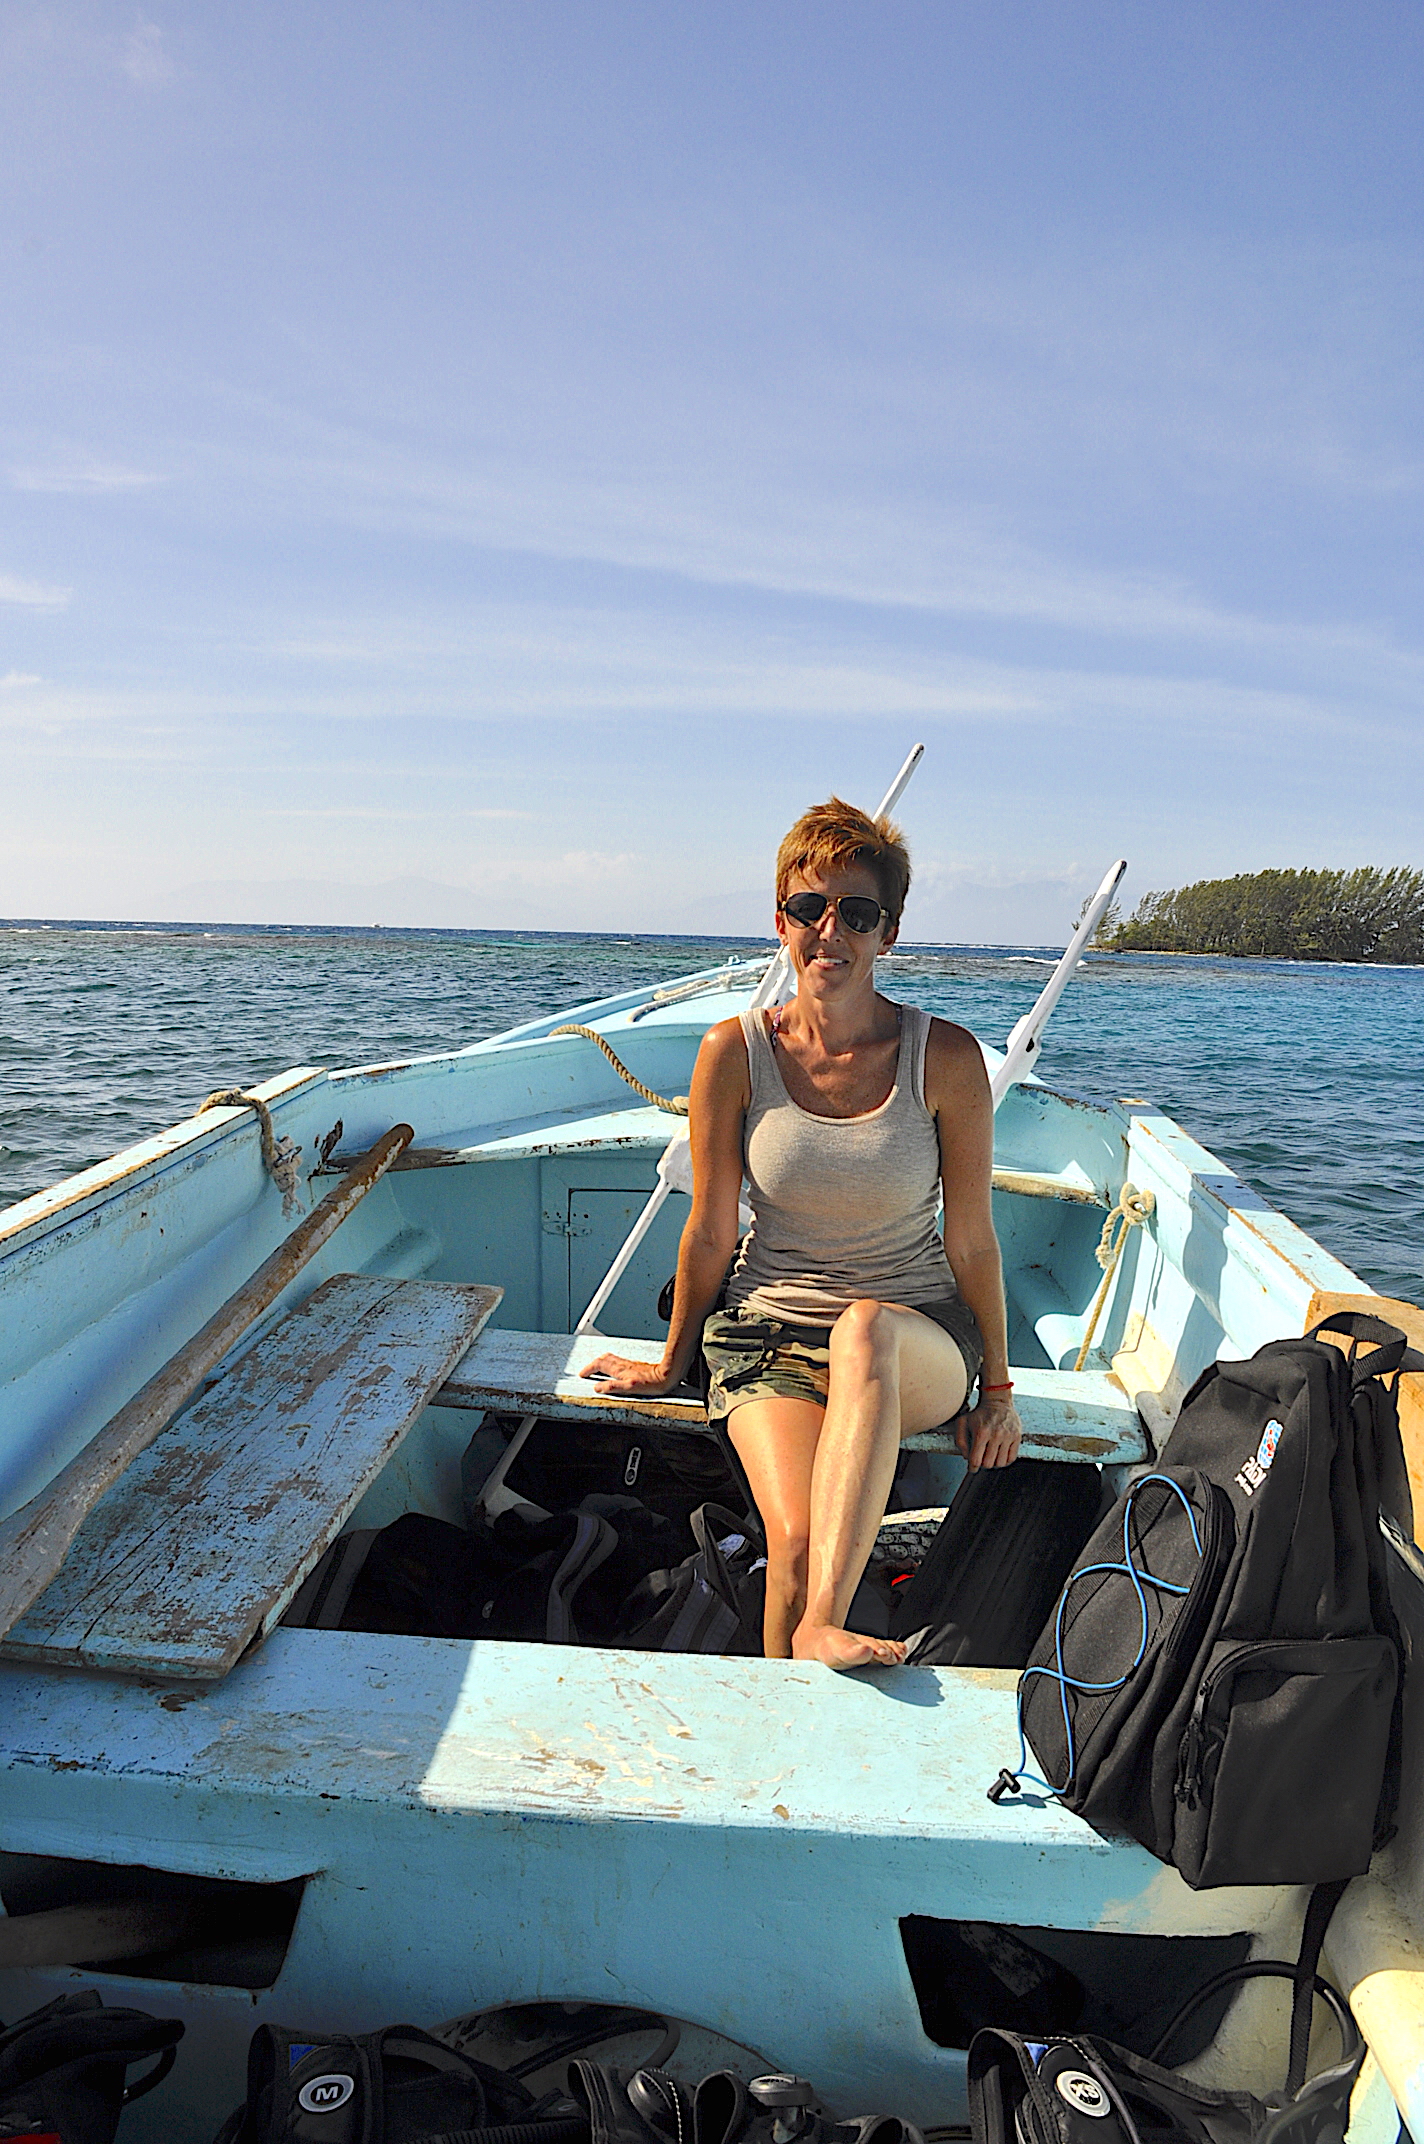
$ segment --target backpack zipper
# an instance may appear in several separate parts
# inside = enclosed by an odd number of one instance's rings
[[[1233,1679],[1244,1654],[1270,1649],[1269,1642],[1251,1641],[1237,1646],[1203,1676],[1183,1741],[1175,1796],[1189,1811],[1200,1807],[1209,1759],[1218,1752],[1225,1739],[1224,1726],[1219,1722],[1208,1725],[1208,1716],[1220,1685]]]
[[[1225,1744],[1226,1720],[1208,1721],[1220,1688],[1231,1683],[1248,1658],[1258,1666],[1266,1665],[1271,1655],[1320,1641],[1277,1639],[1240,1641],[1203,1676],[1182,1745],[1175,1791],[1177,1799],[1190,1811],[1199,1808],[1210,1762]]]
[[[1189,1597],[1169,1644],[1172,1652],[1185,1645],[1189,1627],[1193,1642],[1216,1594],[1216,1582],[1224,1571],[1234,1545],[1234,1516],[1229,1499],[1216,1483],[1209,1484],[1208,1537],[1198,1577],[1211,1573],[1212,1584],[1202,1586],[1196,1601]],[[1216,1677],[1224,1663],[1203,1678],[1183,1737],[1174,1795],[1190,1809],[1197,1808],[1206,1756],[1205,1712]]]
[[[1199,1566],[1163,1650],[1163,1662],[1172,1661],[1190,1644],[1194,1647],[1216,1596],[1217,1586],[1229,1562],[1235,1545],[1233,1515],[1229,1497],[1218,1485],[1203,1476],[1207,1492],[1204,1516],[1204,1540]]]
[[[1188,1810],[1195,1811],[1199,1805],[1205,1763],[1204,1690],[1199,1692],[1183,1741],[1175,1789],[1175,1799]]]

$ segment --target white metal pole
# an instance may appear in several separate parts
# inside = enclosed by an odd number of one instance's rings
[[[597,1332],[597,1319],[668,1197],[673,1185],[661,1175],[634,1225],[595,1294],[581,1316],[575,1329],[577,1335]],[[685,1141],[687,1133],[679,1133],[675,1139]]]
[[[1084,914],[1070,942],[1029,1013],[1016,1023],[1006,1042],[1004,1060],[991,1078],[991,1093],[996,1110],[1013,1084],[1032,1068],[1038,1054],[1044,1027],[1081,959],[1126,870],[1127,859],[1120,859],[1109,870]]]

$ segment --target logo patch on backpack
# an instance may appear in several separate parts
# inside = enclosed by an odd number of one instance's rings
[[[1266,1425],[1255,1455],[1247,1459],[1235,1478],[1237,1484],[1247,1496],[1251,1496],[1264,1481],[1274,1459],[1284,1425],[1274,1420]]]
[[[330,2073],[310,2080],[298,2092],[298,2104],[306,2112],[316,2114],[334,2111],[346,2105],[355,2092],[354,2079],[348,2074]]]

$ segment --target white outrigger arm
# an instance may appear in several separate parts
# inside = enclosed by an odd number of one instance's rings
[[[996,1111],[1012,1085],[1033,1069],[1040,1047],[1043,1030],[1065,988],[1079,964],[1126,871],[1127,859],[1119,859],[1110,869],[1083,914],[1073,936],[1030,1012],[1016,1023],[1007,1039],[1003,1061],[991,1078],[991,1094]]]

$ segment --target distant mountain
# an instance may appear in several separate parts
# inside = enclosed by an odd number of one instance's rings
[[[309,879],[197,881],[177,888],[154,914],[154,919],[216,922],[348,926],[543,929],[559,928],[565,922],[519,890],[503,894],[496,883],[479,893],[410,874],[364,886]]]
[[[926,873],[927,884],[912,884],[905,922],[905,942],[1036,946],[1067,945],[1081,897],[1080,888],[1096,885],[1098,873],[1069,884],[1060,878],[1025,878],[996,883],[947,872],[938,882]]]
[[[548,900],[532,899],[518,883],[502,888],[496,876],[478,891],[407,874],[366,886],[314,879],[220,880],[187,883],[142,911],[148,920],[364,927],[626,931],[767,939],[774,929],[770,872],[765,886],[712,887],[671,885],[651,896],[646,889],[584,893],[560,885]],[[1072,930],[1079,889],[1060,880],[1034,879],[995,884],[930,871],[913,885],[905,926],[906,943],[1065,944]]]

